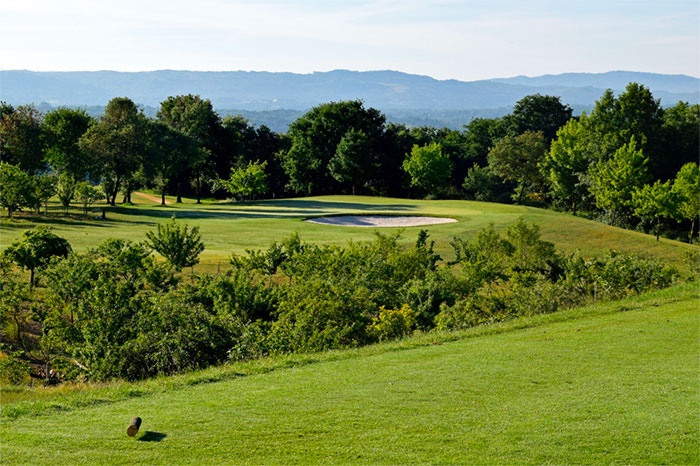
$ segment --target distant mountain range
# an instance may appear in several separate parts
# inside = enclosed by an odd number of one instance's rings
[[[404,122],[411,125],[426,124],[459,127],[475,116],[499,116],[509,112],[514,103],[526,95],[537,93],[558,96],[578,111],[589,108],[609,87],[619,94],[630,81],[639,82],[649,87],[663,105],[672,105],[680,100],[695,103],[700,102],[700,79],[689,76],[620,71],[596,74],[586,73],[571,73],[533,77],[523,76],[466,82],[454,80],[437,80],[431,77],[391,71],[355,71],[339,70],[306,74],[234,71],[228,72],[175,71],[129,72],[102,71],[90,72],[35,72],[23,70],[0,71],[0,99],[12,104],[36,103],[43,107],[64,105],[101,108],[114,96],[127,96],[147,109],[152,106],[154,111],[167,96],[192,93],[208,98],[221,114],[240,113],[253,122],[265,123],[274,130],[283,131],[294,118],[319,103],[361,98],[365,104],[383,110],[391,120]]]

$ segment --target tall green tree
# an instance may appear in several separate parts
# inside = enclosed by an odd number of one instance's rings
[[[122,183],[130,179],[141,166],[146,152],[146,121],[144,115],[129,98],[114,98],[107,105],[103,116],[98,123],[91,126],[81,138],[79,144],[80,148],[86,151],[94,156],[96,168],[104,180],[103,186],[105,187],[108,201],[113,207],[116,203],[116,197],[120,190]]]
[[[80,138],[95,120],[83,109],[73,109],[62,107],[51,111],[45,114],[42,123],[42,132],[44,144],[44,154],[46,160],[54,170],[60,173],[65,173],[79,180],[84,180],[91,168],[90,160],[79,145]]]
[[[653,220],[655,225],[655,232],[656,240],[659,241],[660,229],[660,218],[667,218],[676,217],[678,212],[678,195],[671,188],[671,181],[669,180],[663,183],[657,180],[653,185],[646,185],[635,190],[632,194],[632,198],[631,205],[633,206],[635,214],[641,218]]]
[[[345,134],[338,145],[335,154],[329,163],[329,170],[334,179],[341,183],[351,185],[353,196],[356,191],[356,187],[364,187],[375,172],[376,168],[372,144],[370,143],[363,131],[352,129]]]
[[[524,193],[533,189],[542,183],[542,176],[539,169],[539,165],[544,159],[547,147],[547,142],[542,132],[527,131],[517,136],[507,136],[497,141],[488,154],[488,163],[493,172],[505,179],[513,181],[518,183],[517,192],[517,203],[521,204]]]
[[[662,136],[662,145],[664,153],[664,171],[659,177],[663,179],[669,178],[686,164],[696,162],[700,153],[700,104],[690,105],[684,102],[678,102],[675,106],[664,109]]]
[[[235,168],[231,170],[230,178],[223,180],[219,180],[218,184],[231,194],[236,200],[251,199],[264,193],[267,188],[267,175],[265,171],[267,165],[267,161],[257,162],[250,162],[245,168]]]
[[[597,207],[618,215],[631,206],[632,200],[632,193],[643,186],[649,178],[647,167],[648,159],[638,147],[634,138],[629,142],[616,151],[610,160],[606,161],[600,160],[590,169],[591,183],[591,191],[595,197]]]
[[[147,144],[146,151],[148,155],[144,164],[144,170],[147,176],[151,175],[161,193],[161,205],[165,205],[165,196],[168,185],[173,181],[177,183],[177,191],[178,201],[181,202],[181,182],[185,175],[204,155],[203,150],[196,140],[186,135],[162,122],[150,120],[147,126]]]
[[[41,114],[34,105],[22,105],[16,108],[4,106],[0,118],[0,161],[12,164],[31,174],[42,171],[46,165],[43,158],[41,135]]]
[[[159,120],[196,141],[202,150],[197,157],[189,159],[186,171],[180,172],[179,189],[181,189],[181,184],[190,180],[194,182],[197,199],[197,203],[201,203],[201,197],[204,178],[211,176],[217,164],[231,166],[231,155],[222,149],[222,139],[228,137],[223,128],[220,117],[214,110],[210,100],[202,98],[198,95],[189,94],[168,97],[161,105],[157,115]]]
[[[607,160],[613,155],[615,151],[630,141],[633,136],[637,145],[649,159],[648,169],[653,177],[666,179],[673,176],[678,165],[668,174],[666,169],[667,161],[666,151],[663,145],[663,110],[658,99],[655,99],[648,88],[633,81],[626,86],[625,91],[616,97],[609,88],[596,103],[587,123],[587,128],[592,134],[590,139],[595,140],[598,146],[598,153],[597,160]]]
[[[23,207],[28,207],[32,204],[32,200],[34,193],[34,186],[31,175],[21,169],[17,166],[4,162],[0,162],[0,205],[8,210],[8,218],[11,218],[13,213],[17,210]]]
[[[447,155],[442,152],[441,146],[437,143],[432,143],[425,146],[414,145],[411,151],[407,156],[403,164],[403,170],[411,176],[411,185],[419,188],[424,193],[432,194],[448,185],[450,180],[452,168],[452,164]]]
[[[584,113],[579,120],[571,119],[558,131],[540,167],[543,175],[549,181],[551,192],[555,199],[565,203],[575,216],[578,208],[588,199],[589,188],[586,176],[596,147],[591,144],[587,128],[588,117]]]
[[[48,173],[34,176],[32,182],[34,189],[34,193],[33,197],[35,202],[34,208],[35,207],[39,215],[41,206],[43,204],[45,209],[45,213],[48,213],[48,202],[57,192],[58,177],[54,174]]]
[[[555,136],[558,129],[571,119],[572,115],[572,109],[568,104],[563,104],[558,96],[542,95],[538,93],[524,97],[515,104],[514,108],[509,120],[516,135],[529,131],[537,132],[541,131],[548,145]]]
[[[487,163],[487,157],[490,149],[492,148],[496,141],[507,135],[508,131],[508,122],[502,118],[474,118],[469,123],[464,126],[464,135],[465,157],[469,159],[473,164],[478,164],[484,167]]]
[[[366,109],[361,101],[330,102],[315,107],[290,125],[289,132],[291,146],[283,158],[283,167],[289,179],[289,187],[294,191],[305,194],[330,193],[337,189],[338,183],[332,176],[329,169],[329,163],[334,156],[343,137],[351,130],[362,131],[373,148],[380,144],[386,118],[377,110],[373,108]]]
[[[678,212],[681,218],[691,221],[691,227],[689,236],[689,240],[692,240],[695,224],[700,216],[700,169],[697,163],[692,162],[683,165],[677,174],[673,183],[673,190],[679,198]]]

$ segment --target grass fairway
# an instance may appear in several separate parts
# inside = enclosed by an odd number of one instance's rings
[[[373,238],[373,229],[322,225],[303,222],[304,218],[327,215],[367,213],[379,213],[441,216],[455,218],[458,222],[448,224],[405,228],[404,241],[413,243],[420,228],[427,229],[436,243],[436,249],[445,259],[451,256],[450,240],[453,236],[472,235],[492,222],[500,229],[522,218],[541,225],[544,238],[554,242],[558,248],[568,251],[579,249],[586,255],[598,255],[609,249],[635,252],[655,257],[682,268],[682,253],[693,247],[680,242],[662,239],[658,243],[653,236],[608,226],[566,214],[531,207],[467,201],[433,201],[353,196],[330,196],[237,203],[208,202],[198,205],[186,198],[184,204],[161,207],[146,198],[134,195],[135,205],[109,208],[106,221],[83,218],[76,209],[69,218],[62,216],[58,204],[51,205],[49,216],[39,217],[28,215],[15,220],[3,220],[0,226],[0,247],[5,247],[25,230],[39,223],[53,226],[57,234],[68,239],[76,251],[83,251],[111,237],[142,241],[146,232],[173,215],[192,225],[199,226],[206,248],[201,257],[200,271],[215,271],[219,266],[226,267],[230,253],[269,246],[272,241],[280,241],[297,231],[304,240],[322,243],[345,243],[349,240],[368,240]]]
[[[207,370],[204,377],[223,380],[156,391],[166,380],[144,382],[140,396],[110,402],[110,387],[95,390],[100,395],[85,407],[71,406],[56,398],[57,409],[48,409],[36,416],[4,417],[0,436],[4,463],[160,463],[164,464],[285,463],[362,463],[366,464],[447,463],[521,464],[526,463],[657,463],[698,464],[700,458],[698,353],[699,315],[697,284],[680,286],[632,299],[523,319],[449,335],[424,335],[400,342],[295,358],[300,364],[246,377],[245,364]],[[136,440],[125,436],[128,421],[137,414],[145,420]]]

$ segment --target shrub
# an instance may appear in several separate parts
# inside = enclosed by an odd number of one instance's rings
[[[31,367],[30,367],[29,363],[21,359],[24,353],[20,351],[21,352],[16,352],[0,355],[0,382],[4,385],[18,385],[26,383],[30,380]]]
[[[446,304],[442,304],[440,312],[435,318],[435,325],[437,330],[454,330],[467,328],[486,323],[494,322],[503,320],[507,318],[509,314],[506,300],[501,296],[494,294],[477,293],[457,302],[452,307]]]
[[[415,328],[417,321],[417,314],[407,304],[403,304],[400,309],[386,309],[383,305],[379,309],[379,315],[372,320],[368,333],[381,341],[399,338],[407,335]]]
[[[434,317],[439,313],[442,304],[452,305],[461,296],[465,296],[468,286],[447,270],[443,269],[430,273],[423,278],[417,278],[407,281],[398,291],[397,296],[400,301],[407,304],[415,312],[418,328],[429,329],[434,325]]]
[[[224,275],[214,276],[196,276],[192,283],[184,284],[183,293],[189,303],[200,304],[218,316],[224,322],[246,323],[258,320],[270,320],[273,313],[277,306],[277,294],[275,288],[269,287],[255,280],[252,275],[241,270],[235,270]]]
[[[232,344],[230,337],[214,316],[202,306],[188,304],[182,293],[171,292],[161,296],[155,296],[143,307],[135,318],[132,327],[137,331],[136,335],[123,346],[119,363],[120,375],[128,379],[139,379],[158,374],[173,374],[188,370],[203,368],[224,361]]]
[[[684,253],[684,260],[688,267],[690,271],[690,278],[694,280],[700,280],[700,249],[693,249]]]
[[[146,232],[147,245],[167,259],[172,266],[179,270],[183,268],[193,266],[199,262],[199,255],[204,249],[198,227],[193,227],[190,231],[187,225],[182,228],[176,224],[174,216],[169,223],[163,224],[159,224],[156,232]]]
[[[559,310],[571,307],[583,301],[583,297],[572,291],[562,284],[558,283],[553,283],[544,279],[536,279],[531,282],[515,282],[510,288],[507,295],[508,309],[508,313],[510,317],[524,316],[553,313]]]
[[[370,292],[366,287],[350,288],[318,279],[301,283],[286,289],[280,300],[277,311],[277,319],[271,327],[271,337],[278,352],[303,352],[361,345],[367,343],[370,339],[367,334],[367,325],[370,320],[369,315],[377,309],[377,305],[372,301]]]
[[[596,280],[600,287],[598,292],[603,292],[604,296],[614,298],[670,286],[678,277],[677,269],[662,264],[656,260],[646,259],[630,254],[619,253],[614,251],[610,251],[595,266]]]

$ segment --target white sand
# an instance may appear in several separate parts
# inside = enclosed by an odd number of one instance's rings
[[[361,216],[352,215],[348,216],[341,216],[323,217],[304,220],[307,222],[327,225],[365,227],[406,227],[427,225],[449,223],[457,222],[457,220],[450,218],[427,217],[415,216],[382,216],[376,215]]]

